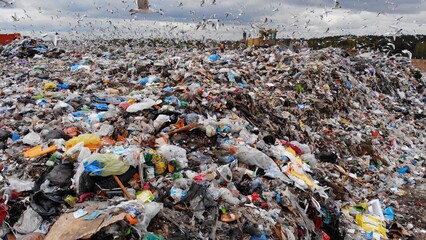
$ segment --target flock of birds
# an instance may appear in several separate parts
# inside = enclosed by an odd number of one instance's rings
[[[319,8],[313,9],[306,8],[306,12],[297,15],[290,12],[282,12],[290,17],[288,22],[283,23],[275,22],[276,17],[280,11],[281,3],[275,6],[270,5],[271,13],[267,16],[261,19],[250,19],[245,13],[247,6],[243,6],[239,9],[231,9],[218,15],[214,14],[209,17],[205,16],[198,16],[194,9],[189,10],[190,22],[188,18],[168,21],[156,21],[150,26],[134,26],[137,24],[130,24],[124,22],[131,22],[136,21],[136,14],[158,14],[164,17],[165,13],[162,8],[157,9],[153,9],[148,0],[135,0],[135,8],[128,10],[129,14],[133,17],[130,19],[120,19],[125,23],[118,24],[119,20],[115,17],[108,18],[106,27],[102,25],[99,19],[93,19],[86,22],[87,15],[75,14],[75,23],[68,22],[69,29],[77,35],[81,35],[88,32],[92,33],[98,31],[101,35],[113,37],[122,36],[126,31],[135,37],[143,31],[146,37],[155,36],[160,36],[165,33],[172,37],[177,37],[177,36],[190,38],[187,33],[192,30],[198,30],[217,31],[222,28],[227,32],[248,32],[248,37],[255,35],[258,30],[269,28],[275,28],[280,32],[286,32],[291,33],[286,37],[297,37],[304,33],[309,33],[311,30],[310,26],[323,22],[327,25],[333,18],[333,11],[341,11],[340,14],[349,26],[353,23],[351,19],[345,19],[347,15],[354,11],[345,9],[339,1],[335,0],[327,7],[322,4],[323,10],[318,13]],[[403,21],[403,16],[394,19],[394,24],[388,27],[393,30],[386,34],[394,36],[402,34],[404,29],[397,25]],[[94,0],[95,7],[99,12],[103,7],[109,14],[116,14],[122,12],[117,7],[113,7],[109,2],[99,6]],[[18,16],[15,12],[11,17],[14,23],[24,19],[33,19],[24,9],[24,16]],[[203,7],[207,5],[219,5],[218,0],[200,0],[199,6]],[[343,28],[337,29],[332,29],[326,26],[323,31],[324,35],[330,34],[331,29],[335,32],[338,30],[345,34],[351,33]],[[0,0],[4,7],[10,6],[14,4],[16,0]],[[60,19],[63,15],[62,10],[57,10],[57,16],[51,15],[51,20]],[[389,0],[384,1],[394,9],[399,5]],[[177,0],[176,8],[184,8],[184,2]],[[128,5],[124,10],[127,10],[130,6],[126,0],[116,0]],[[38,12],[42,15],[43,9],[38,6]],[[376,17],[387,14],[384,12],[379,12]],[[259,9],[265,9],[269,6],[259,6]],[[364,24],[361,29],[367,28],[368,24]],[[54,33],[56,41],[57,43],[58,37]],[[425,25],[417,23],[419,27]],[[421,0],[422,4],[426,0]],[[367,18],[362,20],[367,22]],[[34,27],[31,23],[29,27]],[[253,22],[248,25],[247,22]]]

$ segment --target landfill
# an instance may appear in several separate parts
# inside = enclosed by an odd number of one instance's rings
[[[227,49],[218,55],[218,45],[203,49],[191,46],[178,49],[129,41],[122,44],[107,42],[83,45],[64,44],[57,49],[40,40],[28,38],[15,41],[3,48],[0,54],[0,127],[1,186],[0,205],[0,236],[4,239],[45,239],[49,240],[94,239],[249,239],[253,240],[340,239],[421,239],[426,236],[425,200],[426,116],[426,78],[411,63],[410,59],[400,55],[392,56],[378,51],[329,48],[319,50],[301,49],[296,51],[283,47]]]

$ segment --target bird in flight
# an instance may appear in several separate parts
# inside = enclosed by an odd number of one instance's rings
[[[0,2],[3,2],[4,3],[3,7],[7,6],[8,5],[12,5],[13,4],[15,0],[0,0]]]
[[[342,7],[339,1],[335,0],[333,9],[337,9],[342,8]]]
[[[19,20],[19,19],[16,14],[15,12],[14,15],[11,16],[14,22],[20,21]]]
[[[165,13],[161,9],[157,11],[154,11],[150,9],[149,1],[147,0],[136,0],[136,3],[138,8],[136,9],[130,9],[129,12],[133,15],[137,13],[146,14],[158,13],[162,15]]]

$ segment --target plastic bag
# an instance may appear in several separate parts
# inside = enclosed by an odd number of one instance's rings
[[[76,137],[75,137],[71,139],[65,143],[65,146],[67,150],[71,148],[77,144],[81,142],[83,142],[85,147],[86,147],[93,151],[97,149],[101,144],[102,143],[100,138],[98,135],[92,134],[83,134]]]
[[[133,104],[129,106],[126,110],[126,111],[131,113],[140,111],[151,108],[152,107],[157,104],[157,102],[153,100],[148,98],[149,99],[144,99],[143,102]]]
[[[33,232],[38,229],[41,224],[43,220],[41,216],[30,207],[28,207],[21,216],[17,222],[13,225],[14,230],[22,234],[28,234]]]
[[[186,150],[177,146],[171,145],[162,145],[158,150],[158,151],[168,162],[173,164],[174,165],[176,170],[179,170],[187,167],[188,165],[188,161],[186,155]]]
[[[90,173],[90,175],[95,176],[102,176],[121,175],[128,171],[130,167],[130,165],[120,160],[120,156],[115,154],[94,154],[87,159],[83,161],[83,165],[85,169],[85,171]]]
[[[41,137],[40,135],[32,131],[25,136],[24,136],[22,140],[24,144],[29,144],[27,145],[35,146],[41,143]]]
[[[159,175],[163,174],[166,170],[167,166],[167,164],[165,160],[160,153],[159,153],[153,149],[148,149],[144,151],[144,155],[143,155],[145,163],[149,166],[154,166],[155,168],[155,174]]]

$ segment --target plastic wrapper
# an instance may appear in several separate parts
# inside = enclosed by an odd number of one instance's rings
[[[121,175],[128,171],[130,166],[129,164],[125,163],[121,160],[119,155],[113,154],[93,154],[87,159],[82,162],[86,172],[88,172],[92,175],[97,176],[104,176]]]

